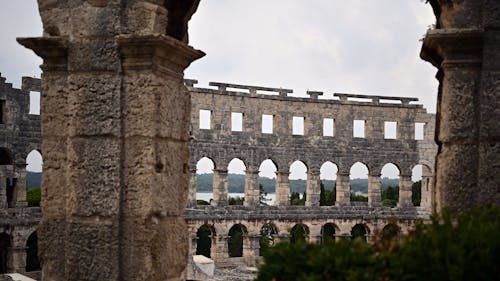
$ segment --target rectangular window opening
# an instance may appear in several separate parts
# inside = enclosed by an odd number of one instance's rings
[[[5,111],[5,100],[0,100],[0,124],[4,124],[5,122],[5,115],[4,117]]]
[[[209,110],[203,110],[203,109],[199,111],[199,128],[202,129],[211,129],[211,111]]]
[[[415,140],[424,140],[424,133],[425,123],[415,123]]]
[[[323,121],[323,136],[333,137],[334,135],[334,119],[332,118],[324,118]]]
[[[269,115],[263,114],[262,117],[262,133],[267,134],[272,134],[273,132],[273,115]]]
[[[32,91],[31,90],[30,95],[29,114],[40,115],[40,92],[36,92]]]
[[[237,112],[231,112],[231,129],[232,131],[241,132],[243,131],[243,113]]]
[[[396,139],[397,137],[397,122],[389,121],[385,121],[384,124],[384,139]]]
[[[292,134],[295,135],[304,135],[304,117],[298,117],[294,116],[292,120]]]
[[[356,138],[365,138],[365,120],[354,120],[353,123],[353,137]]]

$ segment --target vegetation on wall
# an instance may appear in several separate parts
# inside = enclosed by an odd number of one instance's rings
[[[497,235],[500,231],[500,208],[490,206],[477,209],[461,214],[453,214],[446,212],[440,217],[434,216],[429,224],[417,223],[416,229],[406,236],[399,237],[398,229],[393,226],[387,228],[385,232],[393,237],[378,235],[374,244],[365,243],[360,239],[342,239],[334,243],[318,244],[296,243],[281,243],[264,253],[264,260],[259,269],[257,280],[294,281],[338,280],[351,281],[378,280],[397,281],[401,280],[416,281],[440,281],[444,280],[465,281],[499,280],[500,270],[498,263],[500,259],[500,240]]]
[[[39,188],[33,188],[26,191],[26,198],[28,205],[28,207],[38,207],[40,206],[41,196],[41,189]]]

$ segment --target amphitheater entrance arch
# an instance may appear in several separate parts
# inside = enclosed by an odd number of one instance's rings
[[[3,232],[4,233],[0,233],[0,274],[2,274],[10,272],[10,258],[11,238],[7,233]]]
[[[247,231],[245,226],[241,224],[234,224],[230,229],[228,233],[229,238],[228,239],[228,256],[231,257],[243,257],[243,251],[245,242],[246,243],[248,243]]]
[[[229,194],[228,203],[230,205],[243,205],[245,198],[245,194],[249,194],[248,192],[249,186],[244,182],[246,182],[244,178],[246,173],[246,165],[241,159],[237,158],[233,158],[228,164],[227,168],[228,172],[228,190]]]
[[[33,271],[37,271],[41,269],[40,265],[40,261],[38,255],[38,240],[37,233],[35,230],[28,238],[26,244],[26,268],[25,268],[27,272]]]
[[[259,244],[260,246],[259,251],[259,255],[262,255],[268,249],[274,245],[274,238],[277,233],[278,233],[277,229],[275,225],[271,223],[266,223],[261,227],[260,234]]]
[[[290,243],[294,244],[300,242],[304,242],[309,241],[309,233],[310,233],[309,229],[305,224],[299,223],[292,227],[290,231]]]
[[[324,243],[330,243],[335,241],[336,233],[338,228],[337,228],[335,224],[331,223],[327,223],[321,227],[321,242]]]
[[[306,191],[306,182],[307,178],[308,168],[304,162],[298,160],[293,162],[290,166],[290,173],[289,177],[290,185],[290,205],[305,205],[307,195],[305,191]]]
[[[320,189],[320,206],[331,206],[335,205],[336,197],[336,181],[338,169],[337,165],[329,161],[323,163],[320,169],[320,182],[321,180]]]
[[[260,200],[259,205],[275,205],[276,199],[276,185],[277,187],[276,178],[276,174],[278,170],[277,164],[271,159],[267,159],[262,161],[259,167],[259,181],[260,197],[259,195]]]
[[[386,207],[390,207],[392,208],[397,206],[399,198],[399,180],[400,170],[395,164],[391,163],[387,163],[382,167],[381,172],[381,179],[382,183],[381,190],[381,195],[382,205]]]
[[[215,239],[215,230],[207,224],[203,224],[197,231],[196,238],[197,236],[196,247],[196,255],[202,255],[206,257],[211,258],[212,253],[211,255],[212,250],[213,242]]]
[[[351,236],[353,240],[358,238],[363,240],[367,242],[367,238],[368,230],[366,226],[362,224],[357,224],[355,225],[354,225],[351,231]]]
[[[382,239],[386,240],[390,240],[395,238],[399,236],[401,233],[401,229],[396,223],[392,222],[390,223],[388,223],[382,230],[381,235]]]

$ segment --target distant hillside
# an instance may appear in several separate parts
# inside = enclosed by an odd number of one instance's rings
[[[42,187],[41,186],[41,181],[42,173],[40,172],[33,172],[27,171],[26,179],[26,183],[27,189],[38,188]]]
[[[245,176],[240,174],[229,174],[228,177],[229,193],[244,193]],[[212,186],[213,174],[199,174],[197,177],[197,192],[212,192]],[[353,179],[351,182],[351,192],[358,192],[367,193],[367,179]],[[265,192],[270,193],[275,193],[275,179],[264,177],[259,177],[259,182],[263,187]],[[306,188],[306,180],[290,180],[290,187],[292,192],[296,192],[303,193]],[[399,179],[382,178],[382,190],[385,190],[389,186],[397,186],[399,183]],[[324,188],[331,190],[335,184],[335,180],[323,180]]]

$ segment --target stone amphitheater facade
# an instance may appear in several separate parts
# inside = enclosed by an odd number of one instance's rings
[[[308,92],[308,97],[291,97],[292,90],[221,83],[211,83],[212,88],[195,87],[196,80],[184,80],[191,94],[191,120],[189,146],[191,156],[189,166],[190,182],[188,206],[184,213],[191,237],[190,254],[196,254],[197,231],[203,224],[212,230],[212,257],[218,265],[243,264],[254,265],[259,256],[260,230],[265,223],[273,226],[275,241],[287,241],[292,226],[299,224],[307,228],[308,240],[317,242],[321,240],[323,225],[332,224],[336,237],[349,237],[354,225],[362,225],[369,239],[391,222],[397,224],[403,232],[407,232],[417,219],[425,219],[430,215],[433,202],[432,174],[436,147],[432,139],[436,115],[427,113],[415,98],[337,94],[335,99],[321,99],[322,92]],[[2,78],[0,97],[3,108],[2,141],[0,145],[2,151],[1,182],[6,183],[15,178],[17,194],[15,202],[7,204],[7,186],[1,185],[0,194],[4,203],[0,209],[2,233],[10,237],[10,245],[5,263],[6,271],[24,272],[26,255],[26,241],[35,230],[40,218],[40,208],[26,208],[25,176],[26,156],[33,149],[41,149],[40,116],[29,114],[29,91],[40,91],[39,79],[23,77],[23,89],[15,89]],[[196,206],[196,162],[203,157],[208,157],[215,162],[213,189],[214,199],[212,206]],[[240,158],[246,165],[245,206],[228,206],[227,164],[234,158]],[[382,207],[380,177],[382,167],[389,162],[395,164],[400,169],[400,196],[397,208]],[[270,158],[277,166],[276,201],[274,206],[259,205],[258,177],[260,162]],[[307,165],[307,200],[305,206],[289,206],[289,167],[296,159]],[[368,203],[350,202],[349,169],[356,162],[362,162],[369,168]],[[336,206],[319,206],[320,184],[319,169],[327,160],[337,165]],[[243,253],[242,257],[228,257],[229,228],[240,224],[244,230]],[[411,169],[418,164],[423,165],[421,206],[413,207],[411,200]],[[384,122],[397,122],[396,138],[384,139]],[[292,116],[303,117],[304,129],[302,134],[293,135]],[[364,120],[364,138],[353,137],[353,120]],[[200,110],[211,111],[210,128],[200,129]],[[273,115],[272,133],[262,133],[262,115]],[[242,129],[237,131],[231,129],[231,113],[242,113]],[[324,136],[323,123],[325,118],[333,120],[333,135]],[[415,140],[415,127],[417,123],[425,124],[423,139]]]

